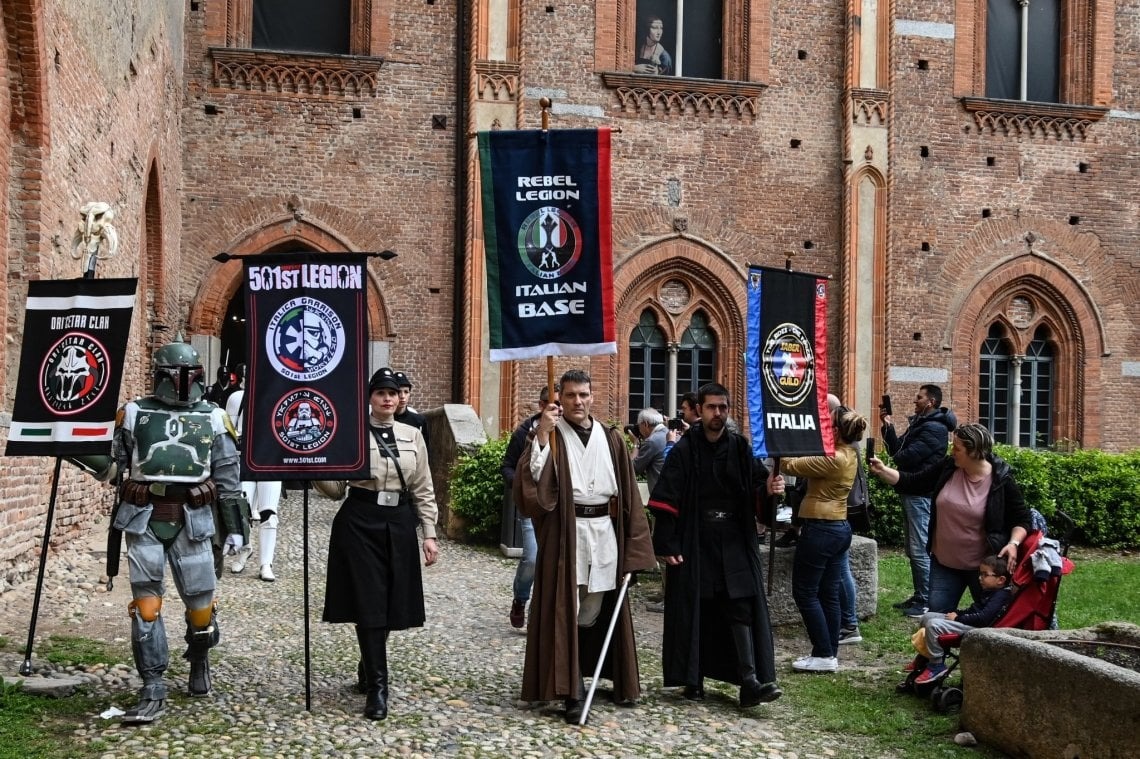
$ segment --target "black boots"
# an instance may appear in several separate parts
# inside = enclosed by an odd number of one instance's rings
[[[753,707],[760,703],[773,701],[782,696],[782,691],[773,683],[761,684],[757,677],[752,631],[750,626],[735,624],[730,627],[735,648],[741,681],[739,699],[741,708]]]
[[[210,667],[208,655],[210,648],[216,645],[220,640],[220,631],[214,614],[210,623],[205,629],[195,629],[188,621],[185,639],[188,645],[183,657],[189,662],[190,666],[188,689],[191,696],[208,696],[211,690]]]
[[[384,628],[356,626],[356,631],[361,652],[364,674],[366,699],[364,713],[365,718],[373,720],[384,720],[388,714],[388,669],[386,651],[386,645],[388,630]]]

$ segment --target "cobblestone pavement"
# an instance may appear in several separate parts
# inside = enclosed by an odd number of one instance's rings
[[[328,531],[337,504],[317,497],[310,501],[311,710],[306,711],[301,493],[283,504],[275,583],[259,581],[255,558],[241,575],[224,574],[218,590],[222,642],[212,653],[214,693],[194,700],[185,695],[187,665],[181,658],[181,607],[171,586],[167,609],[173,663],[166,674],[173,691],[165,717],[149,727],[125,728],[96,714],[75,729],[75,738],[95,757],[238,756],[242,757],[395,756],[545,757],[550,756],[642,757],[655,755],[781,757],[788,759],[855,756],[862,753],[845,738],[816,733],[800,719],[790,698],[742,712],[736,705],[734,687],[711,682],[707,702],[685,702],[676,689],[662,689],[660,671],[661,615],[645,611],[645,589],[634,588],[634,604],[644,696],[636,708],[617,708],[602,695],[583,729],[563,723],[560,704],[529,705],[518,701],[526,636],[506,621],[515,561],[498,553],[442,541],[440,563],[424,571],[428,619],[425,628],[394,633],[390,639],[391,713],[385,722],[373,723],[362,718],[363,697],[351,691],[358,654],[352,626],[320,623]],[[65,633],[105,641],[122,651],[123,666],[90,668],[79,676],[98,682],[97,710],[132,705],[138,681],[129,663],[126,563],[114,590],[107,594],[97,580],[103,571],[102,535],[51,556],[36,638]],[[8,639],[7,649],[0,652],[0,673],[15,675],[22,657],[34,581],[26,579],[0,593],[0,634]],[[788,661],[804,649],[801,641],[779,646],[781,679],[793,678]],[[45,674],[64,675],[34,658]]]

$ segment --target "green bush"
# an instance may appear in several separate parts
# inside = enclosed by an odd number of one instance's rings
[[[468,537],[477,542],[497,542],[500,536],[504,490],[504,482],[501,472],[502,461],[510,438],[504,437],[498,440],[491,441],[461,454],[451,469],[450,478],[450,507],[453,513],[463,518],[466,523]]]
[[[1069,453],[995,445],[995,453],[1010,464],[1027,505],[1039,511],[1046,517],[1051,535],[1063,536],[1069,527],[1058,514],[1058,509],[1072,518],[1075,528],[1070,540],[1081,545],[1116,550],[1140,546],[1140,450],[1122,454],[1114,454],[1096,450],[1079,450]],[[872,536],[882,545],[901,546],[904,540],[904,521],[900,499],[893,488],[871,475],[869,481],[875,512]],[[890,458],[881,451],[878,456],[889,465]]]

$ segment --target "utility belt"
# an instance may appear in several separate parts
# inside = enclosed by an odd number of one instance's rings
[[[152,483],[130,480],[125,481],[120,488],[119,500],[139,506],[154,505],[154,513],[151,517],[168,521],[182,521],[182,505],[188,505],[192,508],[200,508],[217,501],[218,491],[214,482],[209,479],[199,483],[188,485],[176,485],[164,483]],[[175,514],[177,518],[171,518],[170,514]]]
[[[357,500],[388,507],[398,507],[401,503],[401,496],[404,494],[400,491],[375,491],[370,489],[350,486],[348,488],[348,497]]]
[[[607,502],[606,504],[594,504],[590,505],[574,504],[575,516],[579,518],[592,518],[606,516],[610,516],[610,506]]]

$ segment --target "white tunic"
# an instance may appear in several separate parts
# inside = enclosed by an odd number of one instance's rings
[[[571,424],[562,419],[558,423],[569,463],[572,490],[575,505],[596,505],[607,504],[611,497],[618,494],[618,485],[606,435],[598,421],[591,419],[591,431],[588,442],[585,446]],[[616,587],[618,552],[616,537],[611,518],[604,516],[576,519],[576,577],[579,585],[585,585],[590,593],[612,590]],[[550,445],[542,447],[536,444],[531,447],[531,472],[536,482],[549,457]]]

